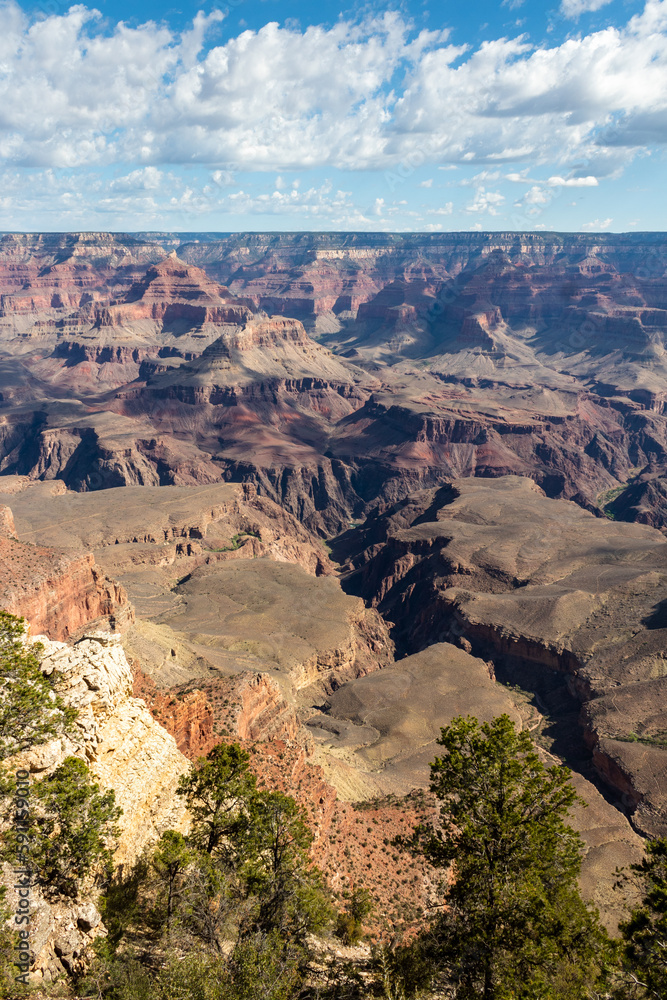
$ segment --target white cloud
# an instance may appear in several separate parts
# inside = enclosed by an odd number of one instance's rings
[[[420,182],[419,186],[423,188],[431,188],[433,184],[433,179],[431,178]]]
[[[598,186],[598,180],[596,176],[589,175],[581,177],[573,177],[565,179],[559,176],[553,176],[548,179],[548,184],[553,187],[593,187]]]
[[[550,192],[546,191],[538,185],[533,185],[526,193],[523,198],[523,203],[529,205],[539,205],[548,204],[551,200],[551,196]]]
[[[448,44],[446,32],[423,32],[411,40],[410,28],[396,12],[358,24],[341,20],[332,27],[285,28],[273,22],[207,49],[205,32],[220,15],[197,15],[191,31],[179,36],[152,22],[133,29],[120,23],[109,34],[96,13],[80,5],[33,23],[14,2],[0,7],[0,154],[8,163],[69,168],[89,164],[127,163],[142,166],[201,163],[231,173],[249,169],[286,170],[330,165],[348,169],[399,169],[401,164],[527,161],[571,165],[585,157],[596,160],[596,176],[620,168],[638,144],[667,141],[667,0],[648,0],[644,11],[622,28],[611,28],[570,39],[557,46],[533,48],[525,37],[486,41],[474,52]],[[397,70],[404,83],[395,90]]]
[[[606,220],[602,221],[598,219],[594,220],[594,221],[582,224],[581,230],[597,232],[602,231],[609,228],[613,220],[612,218],[607,218]]]
[[[476,187],[483,184],[497,181],[501,176],[500,172],[496,170],[494,171],[484,170],[471,177],[473,178],[464,179],[459,182],[460,186],[465,187],[469,186]]]
[[[117,178],[110,182],[109,186],[111,190],[126,191],[137,191],[141,190],[150,191],[158,191],[161,187],[164,176],[163,172],[153,166],[149,166],[135,170],[124,176]]]
[[[562,0],[560,9],[564,16],[577,19],[583,13],[596,11],[611,2],[611,0]]]
[[[465,211],[472,213],[481,213],[486,212],[491,215],[496,215],[500,206],[505,200],[503,195],[499,192],[487,192],[484,186],[477,187],[473,201],[466,206]]]
[[[0,168],[26,170],[23,186],[14,187],[13,206],[29,201],[33,172],[60,168],[72,178],[80,170],[97,171],[94,187],[85,189],[108,213],[139,198],[153,213],[155,204],[184,205],[183,211],[200,212],[199,206],[279,213],[297,202],[307,219],[318,213],[329,219],[374,215],[314,186],[295,197],[283,174],[315,167],[390,171],[398,184],[427,164],[443,170],[472,163],[478,171],[470,183],[476,192],[466,211],[498,215],[504,196],[494,189],[499,178],[528,186],[523,204],[537,206],[546,188],[594,187],[599,179],[620,172],[640,148],[667,143],[667,0],[651,0],[626,25],[572,37],[559,45],[534,47],[525,36],[487,41],[476,50],[450,44],[446,32],[414,32],[397,12],[357,23],[340,19],[334,26],[288,27],[272,23],[211,46],[206,33],[222,15],[197,15],[189,32],[178,35],[152,21],[138,27],[102,23],[99,13],[82,5],[35,21],[11,0],[0,7]],[[240,174],[256,169],[276,174],[275,195],[249,193],[230,201]],[[178,166],[207,170],[207,184],[178,182],[170,171]],[[569,10],[591,8],[599,0],[562,0]],[[105,181],[104,170],[120,175]],[[70,191],[76,192],[78,181],[68,181]]]

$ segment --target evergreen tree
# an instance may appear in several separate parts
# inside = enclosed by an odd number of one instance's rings
[[[621,928],[625,942],[625,970],[623,995],[627,997],[667,998],[667,838],[661,838],[647,843],[645,857],[640,864],[631,867],[638,879],[643,893],[642,904],[633,911],[630,918]]]
[[[247,897],[256,900],[251,917],[245,921],[245,930],[267,934],[279,931],[283,939],[304,943],[307,934],[315,932],[328,923],[332,916],[320,874],[311,865],[308,854],[313,837],[296,802],[290,796],[274,791],[256,793],[248,803],[249,835],[245,850],[246,859],[241,871]]]
[[[38,881],[45,887],[63,894],[76,897],[83,881],[90,876],[110,875],[112,861],[111,843],[118,833],[116,823],[123,811],[115,805],[115,795],[113,789],[101,793],[99,786],[92,781],[89,767],[77,757],[69,757],[52,773],[34,785],[32,789],[36,804],[32,819],[31,842],[31,859]]]
[[[336,935],[347,945],[356,945],[361,939],[363,935],[363,923],[373,910],[372,898],[370,892],[365,887],[355,887],[350,894],[343,912],[338,913],[336,929]]]
[[[185,838],[180,832],[173,830],[167,830],[162,835],[151,856],[151,867],[156,876],[160,888],[166,897],[166,920],[167,932],[171,929],[172,919],[178,902],[182,894],[187,873],[193,862],[193,855],[187,845]]]
[[[568,770],[560,766],[544,767],[527,732],[517,732],[511,719],[505,715],[480,726],[476,719],[457,717],[441,733],[439,744],[446,752],[431,765],[431,787],[440,803],[440,824],[416,828],[413,844],[434,866],[446,869],[442,916],[435,922],[431,939],[423,943],[456,1000],[549,1000],[580,999],[600,975],[599,960],[605,949],[605,936],[594,913],[582,902],[577,885],[582,849],[580,837],[565,822],[576,797]]]
[[[38,657],[41,647],[37,644],[25,644],[26,623],[24,619],[12,615],[5,611],[0,611],[0,761],[49,741],[61,733],[70,731],[77,714],[76,710],[66,707],[56,690],[53,678],[45,677],[40,668]]]
[[[249,770],[249,754],[236,744],[217,744],[205,758],[199,758],[195,768],[188,774],[182,776],[176,793],[185,797],[193,822],[191,840],[196,846],[210,854],[217,849],[229,849],[248,829],[248,818],[246,804],[255,791],[256,780]]]
[[[187,890],[188,923],[198,935],[219,950],[222,931],[230,935],[230,922],[234,923],[239,941],[279,932],[284,942],[301,946],[308,935],[326,924],[332,915],[320,873],[311,864],[307,853],[313,839],[301,811],[293,799],[278,792],[258,791],[254,777],[249,770],[249,754],[235,744],[213,747],[206,759],[200,759],[195,769],[181,779],[178,792],[185,797],[192,814],[192,831],[187,841],[196,859],[189,872]]]

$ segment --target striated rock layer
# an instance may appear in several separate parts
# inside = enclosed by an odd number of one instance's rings
[[[346,588],[363,595],[397,623],[396,636],[406,649],[415,650],[444,639],[491,660],[498,675],[538,694],[538,704],[550,705],[555,751],[586,772],[592,763],[642,833],[661,836],[667,829],[665,769],[667,765],[666,723],[660,709],[665,672],[665,590],[667,586],[667,544],[662,534],[652,528],[597,519],[571,502],[549,500],[536,485],[526,479],[507,477],[496,480],[459,480],[444,488],[418,493],[363,525],[361,554],[351,554]]]
[[[322,234],[243,234],[222,239],[107,235],[11,236],[0,241],[0,473],[63,481],[75,490],[96,490],[125,485],[192,485],[228,479],[249,482],[321,535],[337,533],[372,509],[452,478],[520,475],[531,478],[551,497],[573,499],[586,509],[664,527],[667,508],[661,483],[667,468],[667,356],[665,352],[667,252],[662,234]]]
[[[0,505],[0,607],[29,621],[34,629],[54,639],[63,639],[75,635],[93,622],[123,628],[130,624],[134,616],[123,587],[106,576],[97,565],[92,554],[73,555],[66,551],[18,540],[11,508]]]

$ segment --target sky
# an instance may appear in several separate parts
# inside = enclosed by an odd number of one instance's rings
[[[634,232],[667,229],[667,0],[499,0],[369,2],[340,7],[329,0],[137,0],[100,0],[96,7],[53,0],[0,3],[0,231],[490,231]]]

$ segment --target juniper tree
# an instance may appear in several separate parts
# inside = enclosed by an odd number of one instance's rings
[[[194,769],[180,779],[176,793],[185,798],[193,820],[193,830],[190,838],[194,845],[210,854],[218,849],[229,849],[248,827],[246,803],[255,791],[256,780],[249,770],[249,754],[236,744],[218,744],[212,748],[206,758],[199,758]]]
[[[166,896],[166,926],[169,933],[175,909],[182,893],[187,873],[193,862],[193,853],[188,847],[183,834],[174,830],[167,830],[162,835],[151,856],[150,863],[160,888]]]
[[[95,783],[85,762],[75,757],[68,757],[54,772],[35,784],[32,789],[35,801],[31,819],[31,860],[38,882],[46,888],[76,898],[83,881],[90,876],[105,876],[111,873],[113,843],[118,833],[117,822],[123,811],[115,805],[115,792],[111,789],[104,791]]]
[[[181,777],[178,793],[185,797],[192,816],[192,829],[188,839],[195,861],[189,874],[190,922],[196,917],[202,936],[214,943],[219,939],[220,926],[232,911],[239,940],[279,932],[284,940],[302,945],[307,935],[323,926],[332,916],[320,874],[312,867],[308,855],[312,837],[301,811],[293,799],[281,793],[258,790],[249,768],[249,754],[236,744],[219,744],[187,775]],[[205,896],[218,898],[213,910],[201,902]],[[216,926],[210,927],[210,912],[216,912]]]

